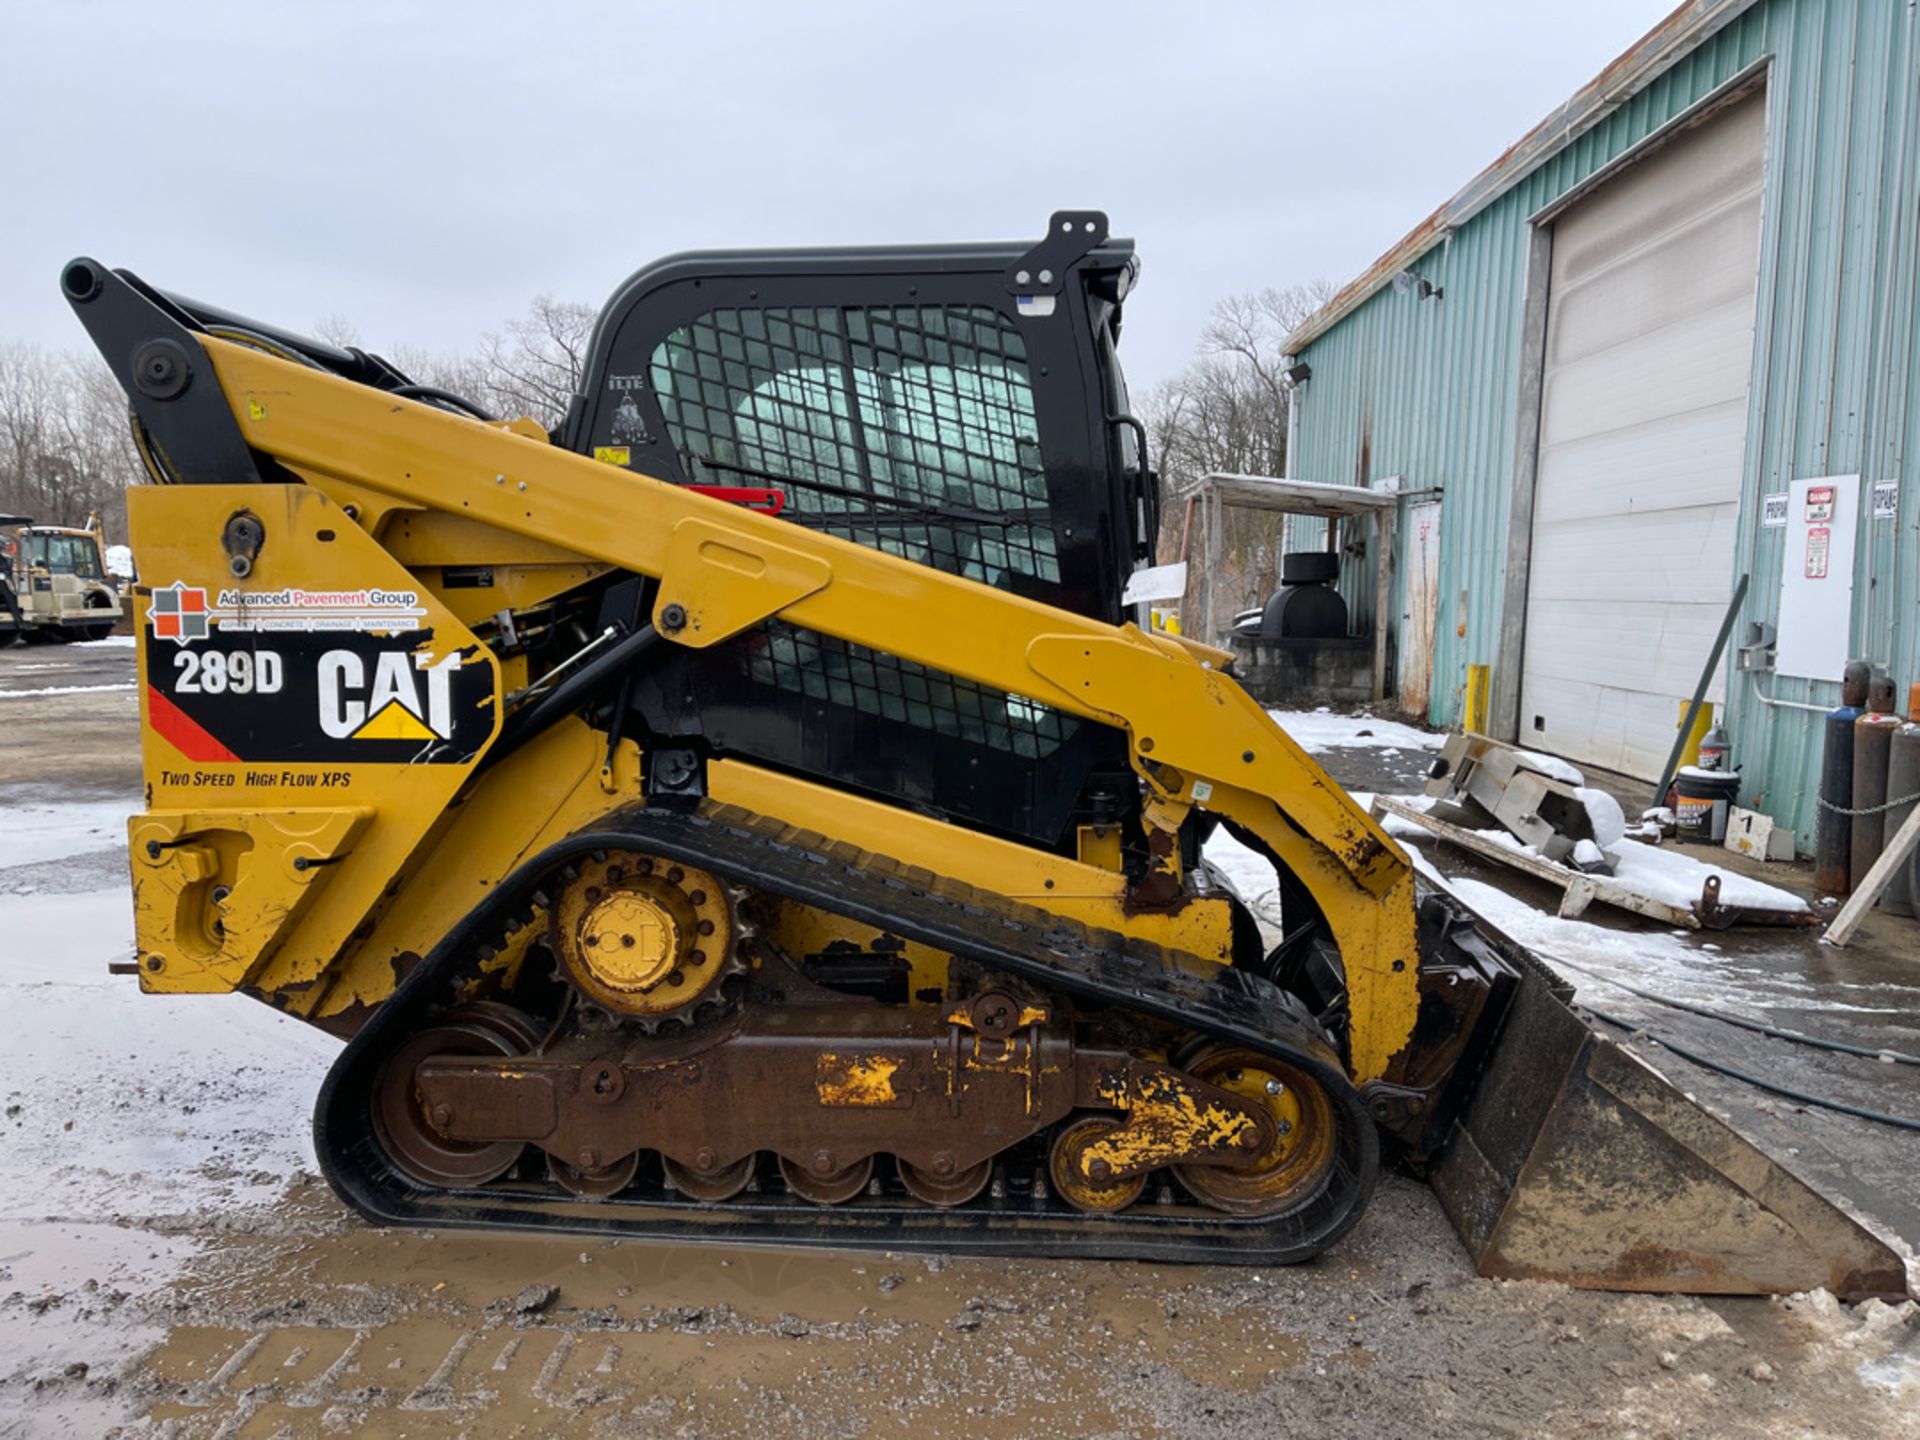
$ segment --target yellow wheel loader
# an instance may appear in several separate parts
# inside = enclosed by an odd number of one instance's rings
[[[1121,598],[1155,531],[1159,493],[1115,352],[1137,259],[1098,212],[1060,212],[1038,243],[684,254],[634,274],[600,315],[573,407],[555,433],[410,380],[386,362],[182,299],[85,258],[63,271],[62,290],[130,397],[152,482],[131,491],[148,811],[130,821],[140,983],[149,993],[246,993],[347,1039],[318,1099],[314,1142],[330,1184],[373,1222],[974,1253],[1291,1263],[1326,1252],[1363,1214],[1384,1158],[1425,1171],[1484,1272],[1626,1288],[1897,1293],[1905,1281],[1886,1248],[1582,1021],[1550,972],[1417,879],[1407,856],[1233,680],[1224,651],[1135,625]],[[1202,848],[1221,827],[1272,863],[1285,925],[1273,946]]]

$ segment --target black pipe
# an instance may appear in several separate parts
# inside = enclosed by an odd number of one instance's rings
[[[1750,575],[1743,573],[1739,578],[1716,639],[1707,660],[1653,796],[1653,806],[1666,806],[1668,788],[1674,777],[1688,737],[1691,734],[1713,674],[1717,667],[1749,587]]]
[[[529,703],[509,718],[498,740],[482,759],[480,771],[499,762],[592,697],[598,690],[623,674],[630,663],[661,638],[651,623],[617,641],[613,646],[554,687],[548,694]]]

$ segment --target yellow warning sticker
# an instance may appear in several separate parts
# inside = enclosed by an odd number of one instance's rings
[[[250,420],[257,421],[264,419],[267,414],[266,407],[256,399],[253,394],[249,393],[247,399],[248,416]]]
[[[599,446],[594,448],[593,455],[595,460],[617,466],[626,467],[630,465],[630,448],[626,446]]]

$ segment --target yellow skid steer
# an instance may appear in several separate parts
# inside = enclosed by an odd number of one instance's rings
[[[1445,894],[1425,892],[1405,854],[1233,679],[1225,652],[1133,625],[1121,596],[1156,532],[1159,491],[1116,357],[1136,256],[1097,212],[1060,212],[1039,243],[684,254],[635,273],[599,316],[572,408],[554,432],[410,380],[383,359],[231,315],[82,258],[63,271],[63,292],[131,399],[152,482],[132,491],[147,812],[130,821],[140,983],[149,993],[246,993],[347,1039],[314,1117],[319,1160],[338,1194],[377,1224],[541,1229],[674,1239],[1273,1264],[1329,1249],[1363,1214],[1385,1156],[1426,1172],[1483,1272],[1637,1290],[1901,1292],[1898,1257],[1576,1015],[1555,977]],[[1285,926],[1271,947],[1202,846],[1221,827],[1272,863]]]

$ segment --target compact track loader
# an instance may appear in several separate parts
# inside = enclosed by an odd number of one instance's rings
[[[1224,652],[1129,624],[1121,594],[1154,535],[1158,492],[1115,354],[1136,257],[1097,212],[1061,212],[1038,244],[679,255],[635,274],[601,314],[573,407],[556,434],[414,383],[385,362],[171,296],[88,259],[67,266],[62,289],[129,395],[153,483],[132,491],[148,811],[129,822],[141,986],[152,993],[248,993],[348,1040],[317,1102],[315,1145],[337,1193],[377,1223],[535,1228],[664,1238],[1261,1263],[1303,1261],[1335,1245],[1368,1205],[1384,1155],[1426,1171],[1483,1271],[1634,1289],[1900,1291],[1905,1277],[1882,1245],[1578,1018],[1553,976],[1443,893],[1424,893],[1407,856],[1232,679]],[[1201,850],[1220,826],[1272,862],[1286,924],[1274,946]]]

